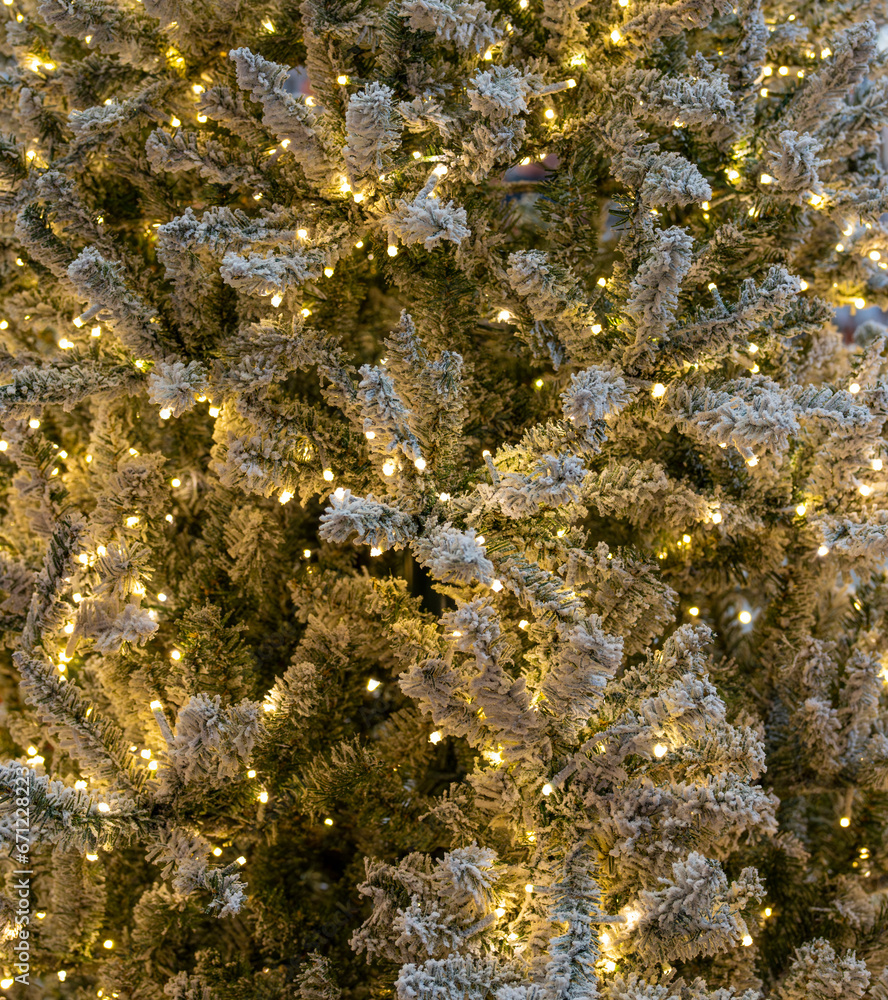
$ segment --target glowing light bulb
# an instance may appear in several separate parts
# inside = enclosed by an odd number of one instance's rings
[[[845,816],[840,819],[839,823],[842,828],[848,828],[851,822],[850,817]]]
[[[7,989],[11,987],[15,981],[13,978],[5,978],[0,981],[0,988]],[[9,4],[13,0],[8,0]],[[7,3],[7,0],[4,0],[4,3]]]
[[[805,515],[807,511],[807,507],[805,503],[801,503],[796,506],[795,510],[797,515],[801,517]]]
[[[871,260],[876,261],[881,260],[881,255],[879,251],[875,250],[870,251],[868,255]]]
[[[36,418],[31,418],[29,421],[29,427],[32,429],[38,429],[40,426],[40,420]]]
[[[303,228],[299,228],[301,229],[297,229],[297,236],[301,239],[305,239],[308,235],[308,231]]]
[[[554,119],[556,116],[556,112],[552,108],[547,108],[544,113],[545,117],[550,120]]]
[[[105,802],[99,802],[97,807],[99,812],[106,814],[110,811],[110,805]]]
[[[849,385],[849,392],[853,394],[859,393],[861,387],[858,383],[854,382]]]
[[[443,502],[448,502],[451,498],[451,494],[444,492],[438,495],[438,499]]]
[[[339,75],[337,78],[337,83],[340,85],[347,85],[348,81],[348,77],[345,75]]]
[[[750,612],[743,610],[738,616],[740,622],[744,624],[748,624],[752,621],[752,616]]]
[[[883,467],[883,460],[879,458],[872,459],[871,466],[874,471],[881,471]]]
[[[866,497],[872,494],[873,488],[866,484],[861,484],[859,487],[859,491],[862,496]]]
[[[261,790],[258,796],[258,799],[260,803],[264,804],[268,802],[268,792],[264,790]]]
[[[420,457],[415,460],[414,464],[416,469],[421,472],[425,470],[427,466],[426,459]]]
[[[244,856],[240,856],[236,859],[236,863],[242,866],[246,864],[246,860],[247,860]]]
[[[618,29],[613,29],[610,34],[610,37],[613,43],[619,43],[622,39],[622,35]]]
[[[496,579],[491,582],[490,588],[495,592],[499,592],[503,590],[503,585],[501,581]]]
[[[64,982],[66,979],[67,974],[65,970],[58,970],[57,975],[59,981]]]
[[[175,649],[171,651],[170,656],[175,662],[181,659],[181,651]]]
[[[729,180],[734,181],[738,180],[740,177],[740,173],[735,169],[729,169],[727,172],[727,176]]]
[[[823,543],[817,550],[817,554],[822,557],[829,553],[829,548]]]
[[[542,788],[542,795],[548,796],[552,794],[554,790],[552,784],[546,783]]]
[[[388,256],[393,257],[397,256],[398,250],[397,246],[392,245],[388,245],[387,250]]]
[[[393,475],[395,471],[395,464],[389,461],[383,464],[382,468],[382,472],[384,476],[389,477]]]
[[[208,407],[208,412],[211,417],[215,419],[220,415],[220,408],[213,406]]]
[[[502,907],[497,907],[494,911],[495,915],[499,918],[504,917],[506,910]]]
[[[140,518],[137,516],[131,516],[127,517],[125,522],[126,526],[131,528],[136,526],[139,524]]]
[[[746,464],[750,467],[754,467],[758,465],[759,461],[757,457],[753,455],[746,460]]]
[[[334,472],[330,469],[324,469],[322,475],[324,480],[328,482],[333,481],[334,477]]]
[[[853,303],[856,309],[861,310],[866,308],[866,303],[865,299],[858,297],[853,300]]]
[[[530,893],[534,892],[534,887],[532,883],[528,883],[526,884],[525,885],[525,892]]]
[[[278,308],[282,302],[282,295],[278,294],[274,294],[271,299],[271,303],[274,308]]]
[[[652,387],[651,392],[653,398],[660,398],[665,396],[667,390],[665,385],[661,383],[657,383]]]
[[[614,972],[617,966],[615,961],[609,959],[604,961],[604,968],[606,972]]]
[[[697,606],[692,606],[688,608],[688,614],[693,617],[699,616],[700,610]]]
[[[371,547],[370,552],[371,557],[379,557],[382,553],[382,549],[377,547]]]
[[[763,912],[763,916],[767,918],[771,916],[773,912],[772,908],[770,907],[766,907]]]
[[[544,380],[541,378],[539,378],[534,381],[534,386],[538,389],[542,388],[544,384]]]
[[[668,747],[663,744],[658,743],[654,746],[653,750],[655,757],[660,758],[666,755],[668,751]]]
[[[381,686],[381,682],[375,679],[369,679],[366,686],[368,692],[372,692]]]
[[[844,250],[844,245],[841,243],[837,243],[839,244],[836,244],[835,248],[837,252],[843,252]]]
[[[430,734],[429,738],[429,742],[436,744],[442,740],[443,736],[441,732],[436,730]]]
[[[768,185],[774,182],[774,178],[764,172],[760,177],[760,183]]]
[[[752,945],[753,941],[752,937],[747,933],[742,939],[742,944],[744,947],[748,947]]]

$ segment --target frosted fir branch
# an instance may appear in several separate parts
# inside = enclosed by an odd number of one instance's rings
[[[118,653],[125,641],[134,646],[143,646],[158,631],[158,623],[143,609],[132,603],[125,604],[122,610],[117,611],[116,602],[99,602],[87,597],[79,605],[74,631],[69,638],[68,649],[72,654],[79,638],[93,638],[95,642],[94,649],[103,654]]]
[[[512,252],[508,258],[507,273],[510,286],[519,295],[526,299],[528,308],[536,319],[564,323],[574,322],[587,328],[584,332],[587,339],[595,320],[595,313],[586,302],[584,293],[571,268],[558,264],[545,251],[532,250]]]
[[[141,390],[144,377],[133,366],[85,359],[81,362],[73,364],[62,362],[56,367],[26,367],[16,370],[11,384],[0,387],[0,414],[21,419],[28,417],[38,406],[57,405],[68,413],[86,398],[98,400],[125,395],[135,395]]]
[[[630,110],[634,117],[642,119],[653,119],[665,127],[672,127],[676,121],[681,121],[685,127],[709,126],[720,138],[723,131],[725,140],[734,135],[738,127],[737,112],[728,77],[705,60],[699,53],[695,53],[693,75],[663,75],[654,71],[635,70],[627,79],[627,91],[634,95],[638,103]]]
[[[25,207],[16,217],[15,228],[15,236],[32,257],[50,270],[58,278],[67,279],[67,269],[76,256],[72,249],[56,235],[47,220],[47,211],[34,204]]]
[[[630,403],[638,390],[629,386],[618,371],[611,367],[593,366],[583,371],[571,374],[570,385],[561,395],[562,411],[567,419],[571,421],[577,430],[590,430],[600,423],[612,420]]]
[[[133,96],[122,101],[113,96],[109,103],[69,112],[67,126],[74,134],[74,144],[90,145],[99,140],[107,141],[122,134],[131,126],[147,122],[159,125],[165,121],[166,116],[161,107],[171,88],[170,83],[163,78],[147,85]]]
[[[579,1000],[584,997],[595,997],[599,981],[594,969],[600,956],[600,949],[596,917],[600,915],[600,890],[593,876],[595,866],[592,852],[586,843],[579,842],[567,851],[560,867],[558,878],[547,890],[548,916],[553,927],[564,931],[554,935],[549,940],[549,961],[546,967],[545,983],[547,996],[555,1000]]]
[[[156,25],[147,20],[138,8],[125,8],[108,0],[40,0],[38,10],[47,25],[61,33],[84,41],[89,36],[91,45],[101,52],[116,55],[124,62],[146,71],[156,70],[163,42],[158,36]]]
[[[427,524],[425,531],[411,545],[417,561],[428,570],[434,578],[446,583],[470,583],[476,580],[483,585],[489,585],[493,578],[494,568],[482,546],[477,542],[475,529],[471,528],[461,531],[448,522],[444,524]]]
[[[689,233],[677,226],[656,233],[655,241],[631,282],[625,309],[636,320],[636,342],[650,342],[651,338],[663,338],[673,325],[682,282],[691,267],[693,240]]]
[[[246,256],[233,252],[225,253],[219,271],[226,284],[246,293],[264,296],[283,294],[291,288],[298,287],[306,282],[319,279],[330,260],[329,253],[322,247],[311,247],[278,254],[262,254],[252,253]]]
[[[427,251],[436,248],[445,240],[458,245],[472,233],[466,224],[467,218],[466,210],[449,201],[445,204],[432,194],[426,194],[424,189],[411,201],[399,200],[394,210],[380,219],[380,224],[394,234],[406,245],[422,244]]]
[[[548,667],[542,681],[541,689],[557,717],[568,724],[568,728],[576,731],[586,724],[602,697],[608,681],[620,667],[623,655],[623,637],[607,634],[601,627],[601,619],[596,615],[590,615],[583,623],[568,626],[560,622],[557,627],[557,640],[547,652]]]
[[[331,504],[320,517],[319,536],[326,541],[343,542],[356,532],[355,544],[365,543],[382,550],[403,548],[415,536],[417,530],[413,518],[390,505],[376,500],[371,494],[364,498],[354,496],[346,488],[341,497],[334,494],[331,499]]]
[[[145,149],[147,157],[154,171],[174,173],[191,170],[196,170],[202,178],[212,183],[236,186],[253,190],[261,181],[261,175],[249,162],[215,139],[202,139],[197,133],[179,129],[172,135],[162,129],[156,129],[147,137]]]
[[[195,396],[205,392],[208,387],[208,374],[203,364],[197,361],[185,362],[175,360],[158,362],[148,377],[149,387],[149,400],[163,409],[168,409],[175,418],[192,409],[195,404]]]
[[[400,398],[393,379],[387,371],[378,366],[364,365],[359,370],[362,377],[357,389],[363,432],[375,435],[372,446],[388,452],[400,451],[413,462],[421,456],[420,445],[410,426],[411,414]]]
[[[707,27],[717,13],[723,16],[731,12],[732,6],[731,0],[677,0],[671,3],[661,1],[646,5],[646,9],[639,15],[626,23],[621,30],[626,37],[632,37],[642,43],[650,38],[664,38],[680,34],[690,30]]]
[[[569,454],[559,456],[545,455],[536,462],[529,475],[509,473],[502,475],[497,485],[492,487],[482,483],[477,489],[482,501],[498,508],[506,517],[517,519],[530,516],[539,512],[542,507],[554,508],[577,502],[581,494],[581,486],[587,471],[581,457]]]
[[[243,776],[260,732],[260,703],[246,700],[223,707],[220,696],[198,693],[179,709],[173,741],[165,750],[166,768],[159,773],[163,783],[159,797],[169,797],[176,794],[179,784],[220,788]]]
[[[636,904],[638,919],[632,931],[632,947],[649,961],[660,961],[667,954],[689,960],[695,957],[714,955],[738,945],[748,929],[740,913],[751,898],[759,902],[764,896],[764,888],[753,868],[744,868],[739,880],[729,885],[719,863],[693,850],[685,860],[672,863],[672,878],[660,877],[663,888],[657,891],[641,890]]]
[[[68,276],[82,296],[100,308],[122,343],[139,357],[155,358],[159,353],[159,327],[156,315],[128,285],[123,264],[106,259],[96,247],[86,247],[68,267]]]
[[[501,38],[503,33],[502,29],[494,23],[495,13],[489,10],[481,0],[401,0],[399,16],[406,18],[411,30],[433,32],[441,39],[454,42],[457,47],[481,53]]]
[[[589,474],[584,481],[581,502],[593,506],[604,516],[626,517],[636,524],[645,524],[655,519],[659,525],[667,524],[685,531],[688,524],[704,523],[710,519],[710,508],[706,499],[667,477],[663,468],[652,462],[623,464],[612,462],[605,468]]]
[[[4,798],[0,810],[0,843],[13,850],[17,842],[15,816],[18,808],[27,808],[30,815],[31,845],[51,844],[63,850],[74,850],[85,853],[127,844],[143,835],[149,818],[131,798],[113,792],[98,799],[84,789],[76,789],[33,770],[32,766],[10,761],[0,765],[0,794]],[[27,798],[27,807],[21,806],[16,802],[16,798]],[[99,810],[100,801],[109,808]]]
[[[509,118],[530,110],[527,100],[533,91],[533,80],[516,67],[495,65],[487,69],[478,69],[466,90],[471,109],[488,118],[494,120]]]
[[[185,897],[198,893],[209,894],[211,898],[204,911],[220,918],[238,913],[247,899],[246,884],[242,881],[238,872],[239,866],[236,862],[224,867],[212,867],[210,860],[210,846],[202,836],[192,836],[181,830],[174,828],[156,834],[146,855],[146,859],[164,867],[163,878],[171,878],[173,887],[178,895]]]
[[[329,184],[334,167],[324,147],[319,130],[323,128],[320,120],[322,113],[309,108],[304,101],[286,91],[285,84],[291,68],[269,61],[243,47],[229,51],[229,58],[235,63],[239,86],[250,91],[253,99],[261,103],[263,108],[263,123],[281,142],[286,141],[289,145],[289,150],[311,181],[321,187]]]
[[[351,181],[372,172],[379,173],[386,168],[385,154],[399,148],[402,124],[400,116],[393,104],[394,91],[389,87],[374,81],[350,96],[346,117],[346,145],[343,150]]]
[[[462,151],[459,162],[471,181],[476,184],[481,183],[497,165],[513,162],[524,145],[527,133],[525,121],[521,118],[501,121],[489,122],[480,122],[474,125],[471,132],[462,139]]]
[[[817,72],[806,77],[804,86],[797,91],[784,116],[784,122],[798,132],[816,131],[819,124],[827,119],[844,95],[863,79],[877,51],[876,26],[870,19],[861,24],[853,25],[841,33],[831,46],[833,55]]]
[[[769,149],[766,164],[767,171],[776,181],[780,194],[791,195],[797,204],[802,204],[810,199],[811,195],[823,195],[823,186],[818,176],[818,169],[831,161],[817,158],[822,146],[818,139],[806,133],[799,134],[796,130],[787,129],[780,132],[774,144],[775,148]]]
[[[776,1000],[808,1000],[813,997],[840,997],[844,1000],[862,1000],[870,984],[871,976],[865,963],[857,958],[854,952],[849,950],[840,956],[828,941],[818,938],[797,948],[788,974],[776,991]]]
[[[777,384],[763,376],[753,376],[748,379],[738,379],[726,384],[723,389],[713,390],[700,385],[687,386],[674,383],[667,397],[668,405],[680,429],[715,446],[724,443],[732,444],[747,459],[767,453],[780,454],[788,448],[790,439],[798,433],[800,427],[793,403]]]
[[[398,1000],[428,1000],[432,998],[459,998],[463,1000],[485,1000],[492,995],[498,996],[499,976],[495,959],[455,954],[443,959],[430,959],[421,964],[407,963],[400,969],[396,985]]]

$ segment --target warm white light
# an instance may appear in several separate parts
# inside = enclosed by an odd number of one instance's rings
[[[398,248],[392,244],[387,247],[387,252],[390,257],[395,257],[398,252]]]
[[[181,651],[175,649],[171,651],[170,656],[175,662],[181,659]]]
[[[855,394],[859,393],[860,389],[860,385],[855,382],[849,385],[849,393]]]
[[[308,235],[308,231],[303,228],[297,229],[297,236],[301,239],[305,239]]]
[[[556,113],[552,108],[547,108],[544,113],[545,117],[550,120],[554,119],[556,117]]]
[[[271,299],[271,303],[274,308],[278,308],[282,302],[282,295],[278,294],[274,294]]]
[[[388,477],[393,475],[395,471],[395,464],[389,461],[383,464],[382,468],[382,472],[384,476]]]
[[[214,406],[210,406],[208,410],[210,417],[216,419],[220,414],[220,408]]]
[[[421,472],[425,470],[427,466],[426,459],[420,457],[415,460],[414,464],[417,470]]]
[[[797,515],[801,517],[805,515],[807,511],[807,507],[805,503],[801,503],[796,506],[795,510]]]
[[[437,744],[442,740],[443,736],[441,732],[436,730],[430,734],[429,739],[430,743]]]
[[[753,455],[745,461],[749,467],[753,467],[757,466],[759,461],[757,457]]]
[[[751,946],[753,942],[752,937],[748,934],[742,938],[742,945],[746,947]]]
[[[502,918],[505,914],[506,910],[502,907],[498,907],[493,911],[498,918]]]
[[[866,308],[866,303],[865,299],[857,297],[852,301],[856,309],[861,310]]]
[[[268,802],[268,792],[264,790],[261,790],[258,796],[258,799],[260,803],[264,804]]]
[[[824,556],[829,553],[829,548],[824,544],[818,547],[817,554],[820,556]]]
[[[654,398],[659,398],[663,397],[666,393],[666,387],[661,383],[657,383],[651,388],[651,393]]]
[[[495,592],[499,592],[503,589],[503,585],[501,581],[496,579],[491,582],[491,589]]]
[[[97,807],[99,812],[105,814],[110,812],[110,805],[105,802],[100,802]]]
[[[773,183],[774,181],[773,177],[765,173],[760,175],[760,182],[767,185]]]
[[[693,617],[699,616],[700,610],[697,606],[692,606],[688,608],[688,614]]]
[[[29,427],[32,429],[36,429],[40,427],[40,420],[36,418],[31,418],[29,421]]]
[[[331,827],[334,823],[333,819],[328,817],[324,821],[324,825]]]
[[[334,274],[334,268],[330,267],[326,267],[324,270],[325,277],[332,277]]]
[[[322,475],[324,480],[328,482],[333,481],[334,477],[334,472],[330,469],[324,469]]]
[[[743,610],[738,616],[740,622],[744,624],[748,624],[752,621],[752,616],[750,612]]]
[[[668,752],[668,748],[663,744],[658,743],[654,746],[653,751],[656,758],[662,758]]]
[[[881,259],[881,255],[879,251],[874,250],[869,252],[869,258],[874,261],[877,261]]]
[[[369,679],[366,685],[368,692],[372,692],[381,686],[381,682],[375,679]]]
[[[861,484],[859,487],[859,491],[862,496],[866,497],[872,494],[873,488],[866,484]]]
[[[279,502],[282,504],[286,504],[293,498],[294,494],[290,491],[284,489],[279,496]]]
[[[883,460],[879,458],[872,459],[871,466],[874,471],[881,471],[883,467]]]
[[[371,547],[370,552],[371,557],[377,557],[381,555],[383,550],[377,547]]]
[[[552,794],[554,790],[552,784],[546,783],[542,788],[542,795],[548,796]]]
[[[613,43],[618,43],[622,40],[622,36],[618,29],[614,29],[610,34],[610,37]]]
[[[337,78],[337,83],[340,85],[346,85],[348,82],[348,77],[345,75],[339,75]]]
[[[451,498],[451,494],[444,492],[438,495],[438,499],[443,502],[448,502]]]

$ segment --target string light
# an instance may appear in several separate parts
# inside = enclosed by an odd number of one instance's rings
[[[817,554],[822,557],[829,553],[829,548],[823,543],[817,550]]]
[[[661,758],[665,756],[668,751],[668,747],[663,744],[659,743],[654,746],[653,751],[656,758]]]
[[[619,43],[622,39],[622,35],[618,29],[614,29],[610,34],[610,37],[613,43]]]
[[[542,788],[542,794],[545,796],[549,796],[553,793],[554,789],[552,785],[546,782]]]
[[[218,847],[214,847],[212,851],[213,856],[218,857],[222,855],[222,849]]]
[[[100,813],[106,814],[110,812],[110,805],[105,802],[99,802],[97,808]]]
[[[665,385],[661,383],[657,383],[652,387],[651,392],[653,398],[660,398],[665,396],[667,390]]]
[[[114,949],[114,941],[111,939],[107,939],[103,941],[103,947],[108,950]]]
[[[29,427],[32,429],[38,429],[41,424],[40,420],[36,418],[31,418],[29,421]]]
[[[848,828],[851,822],[850,817],[845,816],[840,818],[839,823],[840,827],[844,828]]]
[[[282,296],[279,294],[274,294],[271,299],[271,303],[274,308],[278,308],[282,302]]]
[[[700,610],[697,606],[693,606],[688,608],[688,614],[693,617],[699,616]]]
[[[873,488],[866,484],[861,484],[859,487],[859,491],[862,496],[866,497],[872,494]]]
[[[872,459],[871,466],[874,471],[881,471],[883,467],[883,460],[880,458]]]
[[[389,460],[388,462],[384,463],[382,467],[382,474],[387,477],[392,476],[395,471],[395,464]]]
[[[754,455],[746,460],[746,464],[750,467],[756,467],[759,462],[758,457]]]
[[[851,394],[855,394],[859,393],[861,387],[858,383],[854,382],[849,385],[849,391]]]
[[[371,557],[377,557],[381,555],[383,550],[377,547],[371,547],[370,552]]]
[[[170,656],[175,662],[181,659],[181,651],[175,649],[171,651]]]
[[[798,516],[801,517],[805,515],[807,511],[807,507],[805,503],[801,503],[796,506],[795,511]]]
[[[285,490],[280,493],[279,500],[280,504],[285,504],[293,498],[294,495],[291,491]]]
[[[768,185],[774,182],[774,178],[764,172],[760,177],[760,182],[763,184]]]
[[[753,942],[752,937],[747,933],[742,939],[742,945],[745,947],[751,946]]]
[[[375,679],[369,679],[366,686],[368,692],[372,692],[381,686],[381,682]]]
[[[393,257],[397,256],[398,250],[396,246],[392,245],[388,245],[387,250],[388,256]]]
[[[501,581],[497,579],[492,581],[490,586],[493,591],[498,593],[503,590],[503,585]]]
[[[419,472],[423,472],[426,469],[427,465],[425,458],[419,457],[414,462],[415,467]]]
[[[744,624],[748,624],[752,621],[752,616],[749,611],[743,610],[745,611],[740,612],[738,616],[740,622]]]
[[[261,790],[258,796],[259,803],[266,804],[269,798],[267,790]]]

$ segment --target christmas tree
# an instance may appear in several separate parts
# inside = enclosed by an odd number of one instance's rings
[[[0,716],[2,989],[7,996],[195,1000],[888,1000],[888,578],[888,328],[870,320],[846,344],[832,321],[837,306],[888,305],[888,183],[879,138],[888,117],[888,74],[876,38],[888,4],[859,0],[390,0],[264,0],[254,5],[146,0],[3,0],[0,282]]]

